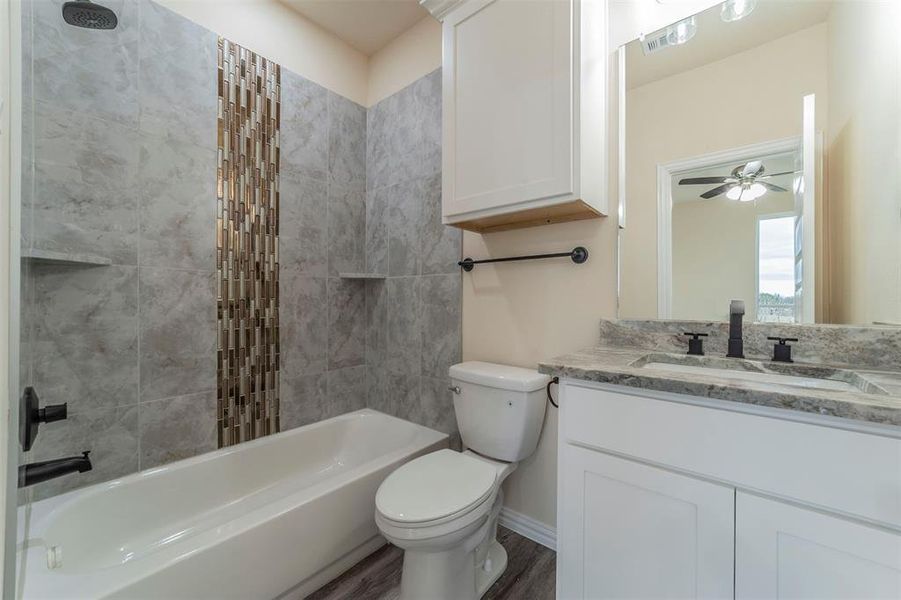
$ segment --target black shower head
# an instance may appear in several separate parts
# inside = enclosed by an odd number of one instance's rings
[[[115,13],[110,9],[94,3],[89,0],[74,0],[65,3],[62,9],[63,17],[66,23],[74,26],[91,29],[99,29],[106,30],[113,29],[117,26],[118,20]]]

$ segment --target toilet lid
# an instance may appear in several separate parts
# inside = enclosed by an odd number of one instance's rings
[[[444,449],[417,458],[399,468],[385,479],[376,494],[376,507],[383,516],[394,521],[409,523],[418,523],[437,520],[466,510],[483,502],[492,493],[497,473],[493,466],[476,458],[450,450]]]

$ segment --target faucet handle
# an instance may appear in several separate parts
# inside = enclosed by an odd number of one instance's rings
[[[791,346],[786,342],[798,342],[799,338],[767,337],[768,340],[779,342],[774,345],[772,362],[785,362],[790,363],[794,362],[791,356]]]
[[[710,335],[706,333],[700,333],[686,332],[683,334],[690,337],[688,355],[695,355],[702,356],[704,355],[703,346],[703,341],[700,337],[707,337]]]

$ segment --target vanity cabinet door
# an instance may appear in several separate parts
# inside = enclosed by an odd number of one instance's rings
[[[562,599],[675,598],[729,598],[733,597],[734,489],[601,453],[564,444],[560,465],[562,475],[558,517],[558,597]]]
[[[834,516],[745,493],[738,492],[736,502],[736,598],[741,600],[814,598],[823,599],[901,599],[901,535]]]

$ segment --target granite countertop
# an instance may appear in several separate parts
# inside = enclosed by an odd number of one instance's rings
[[[630,337],[622,337],[621,322],[605,321],[602,325],[601,345],[541,362],[538,371],[549,375],[729,401],[838,417],[873,423],[901,426],[901,371],[891,370],[882,365],[863,364],[862,368],[847,363],[831,365],[818,361],[800,361],[787,365],[771,362],[763,356],[751,356],[748,360],[728,359],[712,352],[700,359],[675,351],[674,343],[685,347],[685,340],[675,330],[694,331],[701,328],[688,329],[683,322],[670,328],[674,331],[656,331],[657,343],[648,343],[654,336],[637,336],[646,347],[637,347]],[[646,362],[660,362],[691,366],[726,366],[742,370],[810,376],[854,383],[854,389],[825,389],[802,387],[769,381],[736,379],[725,374],[670,371],[665,368],[644,368]],[[637,322],[628,322],[626,326],[635,329]],[[630,341],[624,344],[610,343],[625,339]]]

